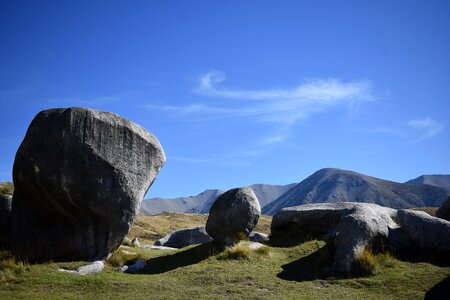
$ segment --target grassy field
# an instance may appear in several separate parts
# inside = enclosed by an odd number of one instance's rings
[[[293,247],[285,248],[267,247],[262,255],[253,255],[246,258],[231,259],[222,253],[214,253],[209,245],[193,246],[174,251],[167,250],[163,251],[135,248],[119,248],[147,260],[147,266],[143,274],[136,275],[119,273],[114,267],[108,266],[99,274],[84,276],[58,272],[58,268],[76,268],[85,262],[52,262],[44,264],[25,265],[15,262],[4,252],[0,261],[0,299],[130,299],[134,298],[167,299],[329,299],[423,299],[426,293],[436,293],[450,286],[450,267],[437,265],[427,262],[414,262],[402,261],[388,256],[377,268],[373,276],[362,278],[316,278],[320,271],[330,260],[323,242],[312,241]],[[167,213],[158,216],[138,217],[136,224],[128,237],[139,237],[145,242],[151,242],[172,230],[192,226],[204,225],[207,216]],[[267,232],[271,217],[263,217],[258,229],[263,232]]]
[[[14,186],[12,182],[0,182],[0,195],[7,194],[8,194],[12,195],[14,191]]]

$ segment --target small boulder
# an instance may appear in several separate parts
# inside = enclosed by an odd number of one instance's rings
[[[256,196],[252,190],[248,188],[236,188],[228,191],[223,194],[215,201],[210,210],[208,219],[206,225],[206,232],[214,239],[216,243],[222,246],[233,246],[241,240],[246,239],[257,223],[261,213],[260,205]]]
[[[140,240],[139,242],[138,238],[133,238],[135,239],[131,240],[131,245],[134,247],[141,247]]]
[[[171,233],[160,239],[153,244],[156,246],[161,246],[175,248],[182,248],[190,245],[197,244],[201,244],[206,243],[212,241],[212,238],[208,234],[205,229],[205,227],[195,227],[193,228],[189,228],[175,231]]]
[[[436,212],[436,217],[450,221],[450,197],[448,197],[448,198]]]
[[[269,240],[269,235],[262,233],[253,231],[253,232],[250,233],[248,239],[252,242],[263,243],[267,243]]]
[[[165,162],[165,154],[158,140],[144,128],[116,114],[91,109],[75,107],[63,109],[51,109],[40,112],[31,123],[16,155],[13,170],[13,176],[15,188],[11,213],[13,242],[12,251],[18,258],[32,261],[59,260],[98,260],[106,258],[109,253],[118,247],[128,232],[138,211],[141,201]]]

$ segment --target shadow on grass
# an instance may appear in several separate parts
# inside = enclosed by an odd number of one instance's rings
[[[333,263],[334,259],[334,251],[333,247],[329,245],[325,245],[313,253],[307,256],[301,258],[288,264],[281,266],[283,271],[276,275],[281,279],[292,281],[307,281],[317,279],[329,279],[335,277],[330,271],[330,267]]]
[[[399,260],[404,261],[415,263],[421,262],[428,263],[436,266],[443,267],[450,267],[450,256],[441,254],[435,252],[429,251],[419,250],[421,249],[410,248],[410,249],[394,253],[395,258]]]
[[[159,274],[163,273],[183,267],[191,265],[196,264],[206,259],[215,253],[216,249],[213,243],[205,243],[186,250],[170,255],[153,258],[147,261],[146,260],[146,265],[140,274]]]
[[[430,300],[434,299],[438,300],[442,299],[443,300],[449,299],[450,295],[450,275],[442,281],[438,283],[429,290],[425,295],[424,300]]]

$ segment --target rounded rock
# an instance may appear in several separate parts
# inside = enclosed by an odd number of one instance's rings
[[[248,188],[236,188],[228,191],[223,194],[215,201],[210,210],[208,219],[206,225],[206,231],[219,245],[230,246],[235,244],[242,240],[247,238],[256,225],[261,214],[261,210],[259,202],[254,192]]]

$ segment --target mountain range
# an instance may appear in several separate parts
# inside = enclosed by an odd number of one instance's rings
[[[195,196],[175,198],[151,198],[142,202],[139,214],[144,215],[154,215],[166,211],[176,212],[195,213],[203,214],[208,213],[210,208],[215,201],[224,191],[217,189],[210,189],[212,190],[207,190]],[[249,186],[255,193],[260,203],[261,207],[263,207],[279,197],[295,186],[296,183],[285,185],[255,184]]]
[[[272,215],[282,208],[304,204],[330,202],[338,202],[349,201],[375,203],[380,205],[394,208],[425,207],[439,207],[450,195],[450,175],[424,175],[403,183],[394,182],[361,174],[356,172],[332,168],[325,168],[316,172],[299,183],[284,185],[256,184],[249,186],[254,191],[258,198],[264,214]],[[140,215],[153,215],[165,211],[196,213],[208,213],[211,206],[214,202],[224,191],[215,189],[216,190],[207,190],[195,196],[175,198],[153,198],[142,201]]]

